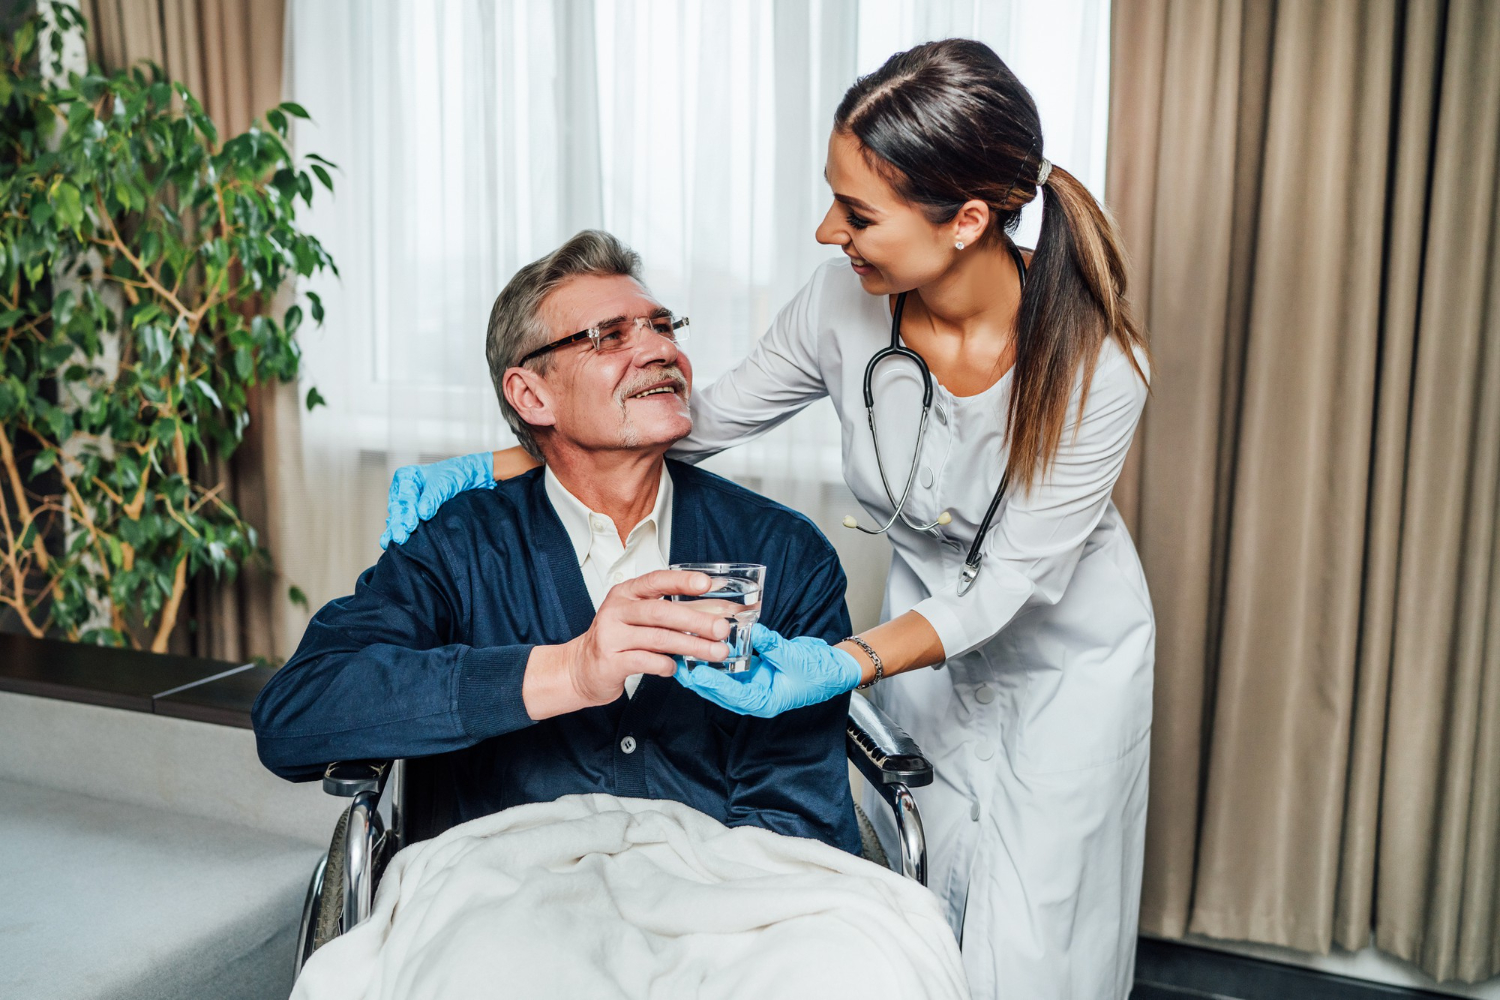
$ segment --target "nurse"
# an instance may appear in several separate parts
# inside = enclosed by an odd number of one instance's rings
[[[930,845],[930,885],[947,907],[975,997],[1126,999],[1131,985],[1143,858],[1154,647],[1154,617],[1137,553],[1111,497],[1147,395],[1148,360],[1143,333],[1129,315],[1120,243],[1106,214],[1074,176],[1046,161],[1035,101],[991,49],[975,41],[949,40],[913,47],[854,84],[837,109],[825,167],[834,200],[815,237],[846,255],[819,268],[745,360],[690,400],[695,427],[673,456],[694,462],[755,437],[827,394],[840,417],[845,479],[877,529],[887,526],[894,553],[880,625],[837,645],[756,630],[757,668],[741,679],[703,670],[678,672],[679,681],[732,710],[766,716],[861,686],[916,738],[937,769],[934,785],[916,790]],[[448,496],[534,464],[514,449],[398,472],[388,534],[399,540]],[[1040,194],[1044,210],[1038,245],[1029,258],[1009,240],[1023,206]]]

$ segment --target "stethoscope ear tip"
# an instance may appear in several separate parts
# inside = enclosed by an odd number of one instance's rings
[[[856,517],[852,515],[846,515],[843,519],[842,523],[845,528],[858,528],[858,523]]]
[[[952,518],[950,512],[944,509],[939,515],[936,522],[939,525],[946,525],[952,522]]]

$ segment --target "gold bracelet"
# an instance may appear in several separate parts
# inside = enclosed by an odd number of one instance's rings
[[[857,689],[862,690],[872,687],[883,679],[883,663],[880,657],[870,645],[858,635],[848,636],[844,641],[854,642],[870,657],[875,669],[874,675],[870,681],[858,685]]]

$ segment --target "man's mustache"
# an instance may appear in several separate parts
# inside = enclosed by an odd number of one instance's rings
[[[620,389],[617,394],[617,401],[622,405],[627,400],[638,393],[650,388],[663,384],[664,380],[670,380],[684,400],[688,395],[688,383],[685,375],[677,365],[669,365],[657,369],[649,375],[638,378]]]

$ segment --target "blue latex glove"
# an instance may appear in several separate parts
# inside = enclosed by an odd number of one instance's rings
[[[857,660],[850,654],[814,637],[784,638],[775,631],[757,623],[753,627],[751,638],[754,653],[750,670],[740,674],[727,674],[710,667],[688,669],[679,662],[675,676],[679,683],[710,701],[738,714],[769,718],[790,710],[820,703],[853,690],[861,682],[862,670]]]
[[[468,489],[494,489],[492,452],[481,452],[452,458],[425,465],[410,465],[399,468],[393,476],[388,495],[388,513],[385,530],[378,542],[384,550],[393,541],[399,545],[404,543],[419,523],[432,518],[442,504]]]

